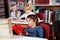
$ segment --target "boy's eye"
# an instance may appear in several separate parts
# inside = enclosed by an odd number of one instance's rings
[[[31,20],[32,19],[27,19],[27,22],[30,22]]]
[[[27,22],[30,22],[30,20],[27,20]]]
[[[30,20],[29,19],[29,21],[30,21]]]

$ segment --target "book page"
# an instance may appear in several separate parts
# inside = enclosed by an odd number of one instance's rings
[[[0,19],[0,37],[3,37],[1,38],[6,37],[11,37],[12,33],[11,23],[10,19]]]

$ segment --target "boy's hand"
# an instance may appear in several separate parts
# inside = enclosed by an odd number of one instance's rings
[[[26,35],[28,35],[28,32],[26,30]]]

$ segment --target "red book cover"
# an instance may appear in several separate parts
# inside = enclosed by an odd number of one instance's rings
[[[52,22],[52,14],[54,13],[51,13],[50,18],[50,22]]]
[[[41,19],[39,20],[44,20],[44,13],[38,13],[36,15]]]
[[[45,4],[49,4],[49,0],[45,0],[44,3]]]
[[[49,4],[49,0],[35,0],[35,3],[38,4]]]
[[[39,4],[44,4],[45,0],[39,0]]]
[[[35,4],[39,4],[39,0],[35,0]]]

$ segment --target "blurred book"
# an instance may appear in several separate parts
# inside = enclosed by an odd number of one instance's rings
[[[56,0],[49,0],[49,5],[56,5]]]
[[[60,20],[60,10],[54,10],[55,16],[55,20]]]
[[[59,5],[60,5],[60,0],[56,0],[56,4]]]

